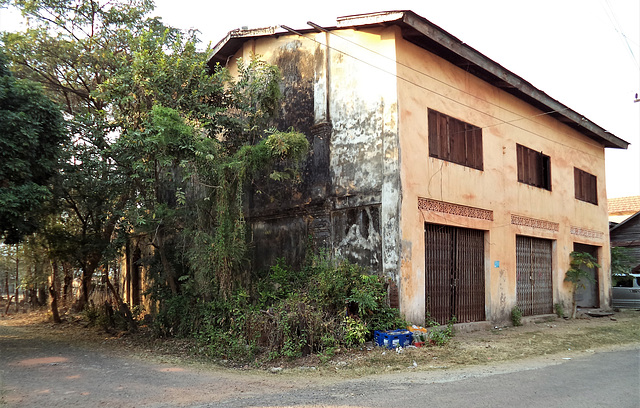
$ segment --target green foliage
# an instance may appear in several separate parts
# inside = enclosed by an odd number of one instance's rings
[[[32,21],[25,33],[3,33],[1,40],[6,47],[16,76],[40,82],[49,96],[61,105],[68,116],[71,139],[60,156],[63,166],[53,185],[53,206],[57,211],[56,225],[65,232],[55,234],[66,239],[67,257],[83,270],[82,291],[85,303],[94,271],[115,257],[129,233],[147,234],[154,249],[154,289],[162,303],[167,288],[174,297],[189,285],[198,301],[209,300],[219,295],[228,300],[236,289],[248,286],[246,224],[244,219],[245,193],[256,174],[271,174],[272,180],[299,182],[299,162],[307,155],[307,137],[293,130],[281,131],[272,127],[280,105],[280,70],[256,57],[238,63],[238,75],[234,78],[218,65],[211,73],[207,64],[208,51],[198,51],[196,32],[183,32],[147,16],[154,4],[148,0],[78,2],[65,0],[59,2],[4,0],[3,4],[14,4]]]
[[[454,334],[453,326],[457,321],[454,315],[445,326],[442,326],[438,323],[434,321],[428,321],[426,325],[430,327],[428,331],[427,337],[430,343],[437,346],[444,346],[453,338]]]
[[[323,257],[317,257],[307,266],[299,270],[293,270],[280,259],[265,274],[254,276],[255,281],[251,291],[239,288],[227,299],[221,297],[202,303],[197,307],[187,301],[187,294],[175,297],[167,294],[168,298],[161,303],[172,306],[163,308],[155,321],[157,333],[163,335],[193,335],[205,345],[211,356],[239,361],[248,361],[258,357],[270,359],[279,358],[296,358],[312,353],[318,353],[326,359],[332,356],[338,346],[357,347],[370,337],[373,330],[385,330],[406,326],[397,309],[390,308],[387,304],[385,280],[377,276],[365,274],[362,268],[347,262],[334,263]],[[347,308],[351,304],[356,315],[346,315]]]
[[[94,305],[88,305],[82,312],[82,314],[83,318],[87,321],[90,326],[93,326],[97,324],[102,314],[101,313],[99,309],[99,308]]]
[[[522,324],[522,313],[521,309],[517,306],[514,306],[511,312],[511,318],[513,326],[521,326]]]
[[[343,321],[344,339],[345,345],[348,347],[358,347],[365,343],[366,337],[369,332],[366,325],[359,319],[349,316],[345,316]]]
[[[94,271],[115,257],[121,244],[120,238],[128,229],[125,222],[126,206],[136,207],[137,203],[132,199],[138,195],[132,180],[131,160],[117,149],[117,137],[129,131],[122,125],[131,124],[122,118],[140,118],[140,109],[124,112],[117,103],[121,100],[105,88],[110,81],[120,79],[125,71],[132,71],[136,40],[145,33],[151,33],[156,38],[164,38],[166,44],[177,39],[177,31],[163,26],[158,20],[144,17],[153,8],[152,2],[146,0],[81,2],[66,0],[56,2],[44,1],[7,1],[3,4],[14,4],[31,22],[25,32],[3,33],[1,40],[11,58],[13,72],[17,77],[30,79],[41,84],[48,96],[63,108],[68,119],[70,142],[66,143],[59,156],[61,168],[51,185],[52,195],[51,206],[56,212],[55,224],[65,232],[59,236],[68,240],[65,247],[74,249],[65,253],[82,271],[80,309],[87,301]],[[177,95],[182,88],[168,89],[173,85],[169,85],[163,90]],[[165,38],[159,35],[168,31],[173,33]]]
[[[561,318],[564,317],[564,307],[562,303],[555,303],[554,305],[554,309],[557,316],[557,317]]]
[[[0,50],[0,123],[2,123],[2,137],[0,137],[0,223],[0,235],[7,244],[14,244],[22,240],[24,236],[33,233],[42,223],[48,211],[44,204],[52,197],[47,185],[58,168],[58,158],[61,145],[65,139],[64,121],[58,108],[44,93],[41,87],[36,83],[26,80],[17,79],[9,72],[6,58]]]
[[[162,337],[187,337],[191,335],[194,329],[200,326],[203,314],[205,313],[206,305],[196,302],[193,297],[182,295],[168,296],[160,302],[160,309],[157,314],[153,319],[152,328],[155,334]]]
[[[571,283],[574,289],[574,290],[580,287],[584,288],[585,286],[584,281],[588,281],[594,283],[595,281],[587,269],[600,268],[600,266],[595,258],[591,254],[584,252],[577,252],[575,251],[570,254],[571,258],[570,266],[565,275],[565,281]]]
[[[576,300],[576,293],[579,288],[585,288],[585,281],[596,283],[589,270],[592,269],[601,267],[593,256],[586,252],[581,252],[573,251],[570,255],[571,259],[570,263],[570,267],[566,272],[564,281],[571,283],[572,293],[572,318],[575,318],[577,309]]]
[[[612,280],[614,280],[613,284],[615,284],[615,278],[620,277],[628,276],[631,270],[635,260],[630,254],[630,248],[626,247],[615,247],[611,246],[611,268]]]

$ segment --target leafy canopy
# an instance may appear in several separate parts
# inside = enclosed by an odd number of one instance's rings
[[[0,140],[0,213],[0,235],[8,245],[20,242],[24,236],[35,232],[45,211],[45,204],[50,195],[48,186],[51,178],[57,169],[59,164],[57,160],[60,148],[65,139],[64,121],[59,109],[43,92],[39,85],[30,81],[15,78],[9,70],[5,55],[0,52],[0,122],[2,129]]]

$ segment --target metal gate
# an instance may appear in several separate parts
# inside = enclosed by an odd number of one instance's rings
[[[517,305],[524,316],[553,313],[552,257],[552,241],[524,236],[516,236],[516,243]]]
[[[484,231],[431,224],[425,224],[425,306],[426,316],[444,325],[454,316],[458,322],[484,321],[485,315]]]

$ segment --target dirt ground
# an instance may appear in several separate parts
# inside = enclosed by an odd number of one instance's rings
[[[408,348],[398,352],[368,345],[359,350],[342,350],[326,362],[317,356],[230,368],[230,362],[205,360],[198,353],[198,345],[190,341],[170,340],[150,340],[142,335],[110,335],[97,328],[90,327],[78,316],[68,316],[65,322],[58,325],[51,323],[45,313],[22,313],[0,317],[0,402],[12,406],[75,406],[79,405],[115,407],[128,406],[182,406],[226,400],[236,395],[259,395],[333,383],[349,378],[388,375],[410,371],[428,372],[434,376],[463,376],[476,372],[517,370],[520,365],[534,366],[547,364],[601,351],[629,348],[640,348],[640,311],[626,310],[602,317],[590,317],[583,312],[578,319],[568,320],[551,316],[517,327],[495,327],[491,329],[456,334],[450,343],[443,347]]]

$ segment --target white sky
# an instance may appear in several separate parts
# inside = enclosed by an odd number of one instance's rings
[[[640,102],[634,103],[635,94],[640,92],[640,1],[636,0],[412,0],[381,1],[377,0],[326,0],[321,2],[245,0],[224,2],[196,0],[156,0],[156,13],[167,24],[185,29],[198,28],[204,42],[215,44],[231,30],[245,26],[253,28],[283,24],[293,28],[307,28],[307,20],[325,26],[335,25],[338,16],[384,11],[409,9],[426,18],[546,93],[615,135],[631,143],[628,150],[606,149],[607,192],[609,198],[640,194]],[[0,30],[9,29],[15,18],[4,12],[0,12]]]

